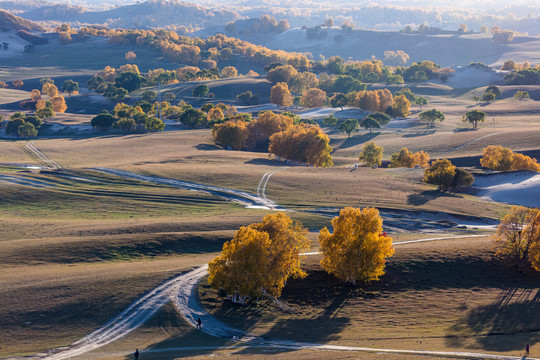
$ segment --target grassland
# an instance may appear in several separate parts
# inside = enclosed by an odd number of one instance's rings
[[[511,99],[517,87],[501,87],[503,98],[491,104],[474,105],[472,94],[481,94],[484,87],[455,90],[445,85],[425,84],[412,89],[429,99],[429,105],[446,113],[446,120],[430,128],[416,120],[420,109],[414,105],[411,119],[394,121],[377,133],[357,132],[350,137],[327,128],[336,166],[330,168],[284,167],[264,153],[227,151],[215,145],[208,129],[191,129],[169,125],[164,133],[141,134],[52,132],[36,140],[35,146],[64,168],[60,171],[32,171],[20,169],[17,164],[46,165],[25,150],[25,141],[10,139],[0,141],[0,304],[0,319],[0,356],[30,354],[70,343],[98,327],[147,291],[169,278],[213,258],[238,227],[260,220],[266,211],[245,208],[207,194],[119,178],[94,171],[93,167],[106,167],[256,193],[264,173],[280,169],[267,184],[266,195],[281,206],[298,211],[288,213],[311,230],[312,249],[317,250],[317,230],[330,224],[330,216],[315,211],[352,206],[376,206],[394,217],[407,212],[413,219],[408,232],[392,234],[396,239],[405,240],[444,232],[440,222],[452,218],[497,221],[510,206],[486,201],[464,193],[441,194],[422,182],[422,169],[352,168],[364,143],[371,140],[384,147],[384,161],[403,147],[427,151],[433,158],[446,156],[476,172],[482,148],[495,143],[521,151],[538,151],[538,86],[527,88],[534,100],[519,102]],[[445,241],[401,246],[380,283],[358,288],[347,287],[321,272],[317,256],[306,259],[307,279],[290,281],[282,298],[299,309],[298,314],[281,314],[265,301],[252,308],[238,308],[226,302],[204,283],[199,292],[205,306],[226,323],[270,337],[385,348],[449,350],[465,349],[516,355],[527,341],[537,349],[539,324],[534,313],[538,300],[538,276],[527,277],[502,268],[493,262],[491,239]],[[327,359],[329,354],[305,350],[292,353],[277,349],[228,348],[232,343],[196,332],[168,306],[146,325],[124,339],[83,357],[123,359],[136,347],[150,349],[206,346],[210,348],[155,353],[155,359],[200,358],[217,355],[238,359],[252,358],[301,359]],[[49,45],[32,56],[10,59],[0,70],[3,79],[24,79],[29,90],[41,77],[87,77],[107,65],[118,67],[126,62],[122,55],[132,48],[96,44]],[[88,126],[93,113],[115,105],[91,94],[67,98],[70,113],[60,114],[50,122],[62,127]],[[268,97],[270,83],[260,78],[238,78],[207,82],[219,100],[231,100],[243,90],[259,92],[263,101]],[[140,70],[175,67],[150,50],[135,49]],[[461,122],[461,115],[475,107],[487,112],[487,120],[476,130]],[[2,102],[10,106],[1,111],[8,116],[27,92],[1,89]],[[163,90],[176,92],[177,100],[190,97],[194,83],[165,86]],[[386,354],[343,353],[330,355],[334,358],[388,359]],[[467,230],[451,228],[452,232],[471,233]],[[396,359],[411,359],[416,357],[396,355]],[[76,66],[70,59],[75,57],[82,59]]]

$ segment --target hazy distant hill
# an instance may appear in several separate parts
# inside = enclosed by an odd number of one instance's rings
[[[235,36],[247,41],[274,49],[280,49],[288,51],[310,52],[317,61],[320,54],[327,58],[331,56],[338,55],[345,59],[351,58],[359,60],[375,58],[383,60],[385,51],[403,50],[410,55],[409,63],[425,60],[431,60],[443,66],[467,65],[471,62],[480,62],[490,65],[495,63],[500,64],[505,60],[510,59],[521,62],[527,60],[535,64],[540,63],[540,38],[534,37],[516,37],[512,43],[504,45],[495,44],[492,40],[490,35],[482,34],[460,34],[456,32],[443,31],[439,34],[407,34],[395,31],[381,31],[361,30],[345,31],[338,27],[320,29],[315,36],[308,36],[308,30],[300,28],[292,28],[282,33],[251,33],[247,35],[238,31]],[[205,37],[218,32],[226,33],[222,27],[216,27],[197,32],[192,35]]]
[[[0,9],[0,31],[9,31],[13,30],[18,31],[18,30],[37,31],[46,31],[43,27],[33,22],[11,14],[8,12]]]
[[[170,1],[164,0],[151,0],[138,4],[123,6],[107,11],[88,11],[80,6],[60,5],[48,6],[32,10],[21,14],[26,18],[38,21],[54,21],[77,22],[91,24],[104,24],[111,27],[121,27],[125,28],[140,27],[162,27],[172,25],[181,25],[199,28],[222,24],[242,18],[237,12],[226,10],[216,10],[198,5],[174,0]]]

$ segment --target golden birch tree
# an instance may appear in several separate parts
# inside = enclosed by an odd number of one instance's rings
[[[355,284],[358,281],[366,282],[378,280],[384,273],[386,259],[394,254],[394,249],[391,238],[384,233],[382,227],[382,220],[377,209],[373,208],[367,208],[361,209],[348,207],[341,210],[339,216],[334,218],[331,222],[335,233],[331,234],[326,227],[320,231],[319,238],[321,246],[320,250],[323,254],[321,265],[326,271],[343,281]]]

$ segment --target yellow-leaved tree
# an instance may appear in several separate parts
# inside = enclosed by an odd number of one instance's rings
[[[391,154],[391,164],[388,166],[393,168],[402,167],[412,168],[416,166],[424,167],[428,167],[430,158],[428,154],[422,151],[415,153],[410,152],[407,148],[403,148],[398,152]]]
[[[234,238],[224,244],[221,254],[209,263],[209,276],[208,281],[213,287],[222,288],[228,293],[228,297],[235,303],[244,303],[250,297],[262,298],[265,287],[266,273],[266,269],[264,265],[267,261],[270,242],[268,233],[264,233],[248,227],[241,227],[235,234]]]
[[[495,256],[510,266],[515,266],[521,271],[525,270],[529,265],[540,272],[540,210],[519,206],[513,206],[509,214],[504,217],[497,228],[496,243],[497,252]]]
[[[483,149],[483,156],[480,160],[480,164],[484,167],[495,170],[503,171],[512,170],[528,170],[540,172],[540,165],[535,158],[532,158],[528,156],[514,152],[508,148],[505,148],[499,145],[490,145]]]
[[[249,131],[247,127],[245,122],[241,121],[226,121],[225,123],[219,124],[214,125],[212,129],[212,135],[215,141],[225,147],[230,147],[236,150],[241,150],[245,144],[249,136]],[[220,110],[219,108],[216,109]]]
[[[394,254],[394,249],[391,238],[384,233],[382,227],[382,219],[377,208],[367,208],[361,209],[348,207],[341,210],[339,216],[334,218],[332,222],[334,233],[330,234],[326,227],[320,231],[319,238],[321,246],[320,250],[323,254],[321,265],[327,272],[346,282],[350,282],[354,284],[358,281],[366,282],[378,280],[384,273],[386,259]]]
[[[267,296],[275,300],[279,297],[289,277],[300,278],[306,275],[300,266],[300,252],[309,246],[306,236],[307,230],[300,225],[294,222],[284,213],[266,215],[261,223],[255,223],[239,229],[233,239],[224,244],[221,254],[209,263],[209,283],[216,288],[224,289],[232,302],[244,304],[250,298],[259,298]]]

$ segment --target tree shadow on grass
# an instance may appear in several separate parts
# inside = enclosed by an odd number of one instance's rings
[[[455,133],[462,132],[466,132],[475,131],[479,130],[479,128],[457,128],[452,131]]]
[[[372,133],[366,133],[362,135],[356,136],[352,136],[346,139],[340,143],[340,140],[330,141],[330,145],[336,150],[341,149],[345,149],[359,145],[369,141],[380,135],[380,132],[374,132]]]
[[[460,196],[452,193],[446,192],[442,192],[434,190],[427,190],[417,194],[409,194],[407,197],[407,204],[416,206],[423,205],[430,201],[438,198],[443,197],[459,198]]]
[[[216,145],[208,144],[197,144],[199,145],[195,145],[194,147],[199,150],[211,151],[216,150],[224,150]]]
[[[473,338],[476,344],[487,350],[500,351],[522,350],[525,343],[534,344],[540,341],[540,289],[528,289],[521,291],[513,287],[502,290],[499,296],[493,304],[473,308],[455,324],[448,329],[448,337],[446,341],[449,346],[456,347],[463,347],[464,341]],[[519,340],[515,341],[508,340],[508,336],[519,336]]]
[[[403,138],[407,138],[425,136],[430,135],[435,133],[437,131],[433,130],[422,130],[415,132],[402,135]]]

